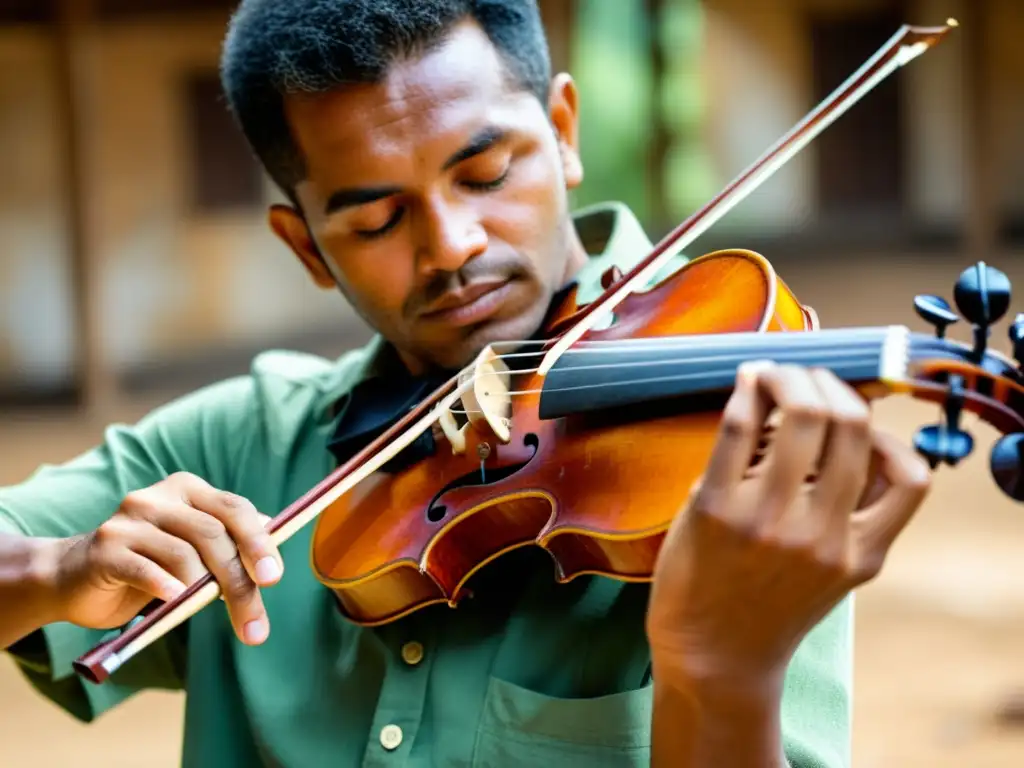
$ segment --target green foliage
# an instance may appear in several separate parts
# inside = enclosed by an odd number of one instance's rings
[[[683,218],[713,195],[714,180],[700,134],[705,101],[699,67],[703,15],[699,0],[665,0],[662,17],[651,20],[644,3],[624,0],[577,0],[576,24],[572,42],[573,57],[572,68],[581,92],[581,142],[586,181],[572,201],[578,206],[613,198],[627,203],[643,221],[648,222],[652,193],[647,176],[648,150],[656,108],[660,110],[673,139],[667,155],[666,188],[660,191],[673,218]],[[654,45],[663,46],[668,66],[659,92],[655,94],[650,54]]]
[[[579,206],[610,199],[626,202],[642,220],[648,208],[645,170],[647,141],[651,109],[651,71],[647,53],[649,43],[646,14],[641,3],[600,0],[578,0],[577,23],[572,43],[573,71],[580,88],[581,148],[585,172],[585,182],[573,201]]]

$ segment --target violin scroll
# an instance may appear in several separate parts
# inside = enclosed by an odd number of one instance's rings
[[[1008,332],[1017,369],[1006,364],[1000,355],[992,355],[987,349],[991,327],[1008,313],[1012,294],[1011,282],[1005,273],[980,261],[962,272],[954,287],[954,301],[960,313],[973,327],[973,348],[963,356],[981,370],[966,368],[955,372],[951,367],[944,376],[943,419],[939,423],[922,428],[915,435],[914,446],[934,470],[941,464],[955,466],[969,456],[975,447],[973,437],[960,427],[960,418],[968,400],[981,394],[977,373],[985,373],[1021,384],[1024,380],[1024,314],[1017,315]],[[1003,436],[992,448],[989,461],[991,474],[999,488],[1013,500],[1024,501],[1024,432],[1016,431]],[[937,339],[944,339],[947,328],[960,319],[944,298],[932,295],[918,295],[914,301],[916,313],[935,328]],[[975,382],[971,385],[966,377],[973,375]],[[997,394],[993,391],[983,394],[988,397]]]

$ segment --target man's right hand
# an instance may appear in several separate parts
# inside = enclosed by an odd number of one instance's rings
[[[270,518],[258,512],[248,500],[214,488],[194,475],[179,472],[152,486],[129,494],[113,516],[93,532],[56,542],[51,573],[62,620],[89,628],[110,629],[124,625],[155,597],[165,601],[172,600],[209,570],[220,586],[237,637],[247,645],[261,644],[269,634],[269,623],[259,589],[277,583],[283,572],[283,560],[265,528]]]

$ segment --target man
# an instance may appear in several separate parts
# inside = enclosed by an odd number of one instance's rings
[[[550,562],[539,549],[510,554],[478,573],[474,597],[455,610],[433,607],[378,629],[361,629],[343,619],[331,594],[307,568],[310,529],[276,549],[263,529],[268,517],[298,497],[488,343],[535,335],[558,289],[576,281],[584,301],[597,295],[605,268],[634,264],[650,246],[630,212],[616,205],[570,215],[567,192],[581,183],[576,90],[568,74],[551,78],[542,28],[533,0],[244,0],[234,17],[225,46],[223,72],[227,96],[254,150],[292,202],[270,210],[270,224],[320,287],[341,292],[380,334],[373,343],[334,362],[274,352],[257,358],[249,375],[209,387],[156,411],[134,426],[111,426],[99,447],[62,466],[45,466],[23,484],[0,491],[0,639],[39,691],[86,722],[147,687],[187,690],[183,763],[188,766],[758,766],[840,767],[850,764],[851,589],[876,574],[892,541],[924,498],[929,474],[909,449],[872,430],[864,402],[829,373],[765,364],[742,371],[707,472],[672,524],[651,586],[588,577],[555,587]],[[147,649],[98,687],[70,674],[70,662],[131,618],[153,596],[171,599],[208,568],[226,596]],[[748,470],[770,406],[782,413],[772,449],[756,473]]]

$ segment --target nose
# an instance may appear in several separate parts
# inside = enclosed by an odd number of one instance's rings
[[[436,199],[423,204],[423,235],[418,257],[418,266],[422,272],[456,272],[469,261],[485,251],[488,243],[487,235],[478,213],[471,204],[461,201],[451,201]]]

